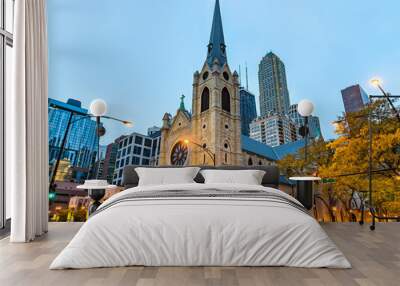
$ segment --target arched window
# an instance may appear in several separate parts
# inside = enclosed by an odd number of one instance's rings
[[[260,165],[262,165],[262,161],[260,160],[259,159],[258,165],[262,166]]]
[[[225,86],[222,91],[221,98],[222,105],[222,109],[228,112],[230,112],[230,95],[227,88]]]
[[[248,164],[249,166],[253,165],[253,162],[251,158],[248,159]]]
[[[201,112],[205,111],[209,109],[209,90],[206,86],[203,90],[201,97]]]

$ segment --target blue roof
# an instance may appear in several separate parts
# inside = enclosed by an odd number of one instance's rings
[[[223,66],[226,62],[226,55],[223,29],[220,9],[219,0],[216,0],[213,18],[211,34],[210,35],[210,41],[208,47],[207,63],[211,68],[216,58],[220,66]]]
[[[296,154],[299,149],[304,147],[305,145],[305,141],[306,140],[302,139],[300,140],[282,145],[274,147],[274,150],[277,156],[278,160],[282,159],[284,157],[289,154]]]
[[[241,134],[241,138],[242,150],[262,156],[275,161],[279,159],[278,158],[272,147],[250,138],[250,137]]]
[[[241,135],[242,150],[249,152],[269,159],[275,161],[279,160],[289,154],[295,154],[300,148],[304,147],[305,143],[304,139],[275,147],[272,147],[268,145],[264,144],[249,137],[244,135]]]

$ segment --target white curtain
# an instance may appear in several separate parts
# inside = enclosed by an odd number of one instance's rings
[[[13,92],[10,98],[6,98],[8,109],[6,113],[7,130],[6,147],[6,165],[9,170],[6,180],[7,187],[11,188],[11,233],[10,242],[27,242],[32,240],[46,232],[48,228],[48,124],[48,78],[47,55],[47,37],[45,0],[16,0],[15,4],[14,35],[14,53]]]

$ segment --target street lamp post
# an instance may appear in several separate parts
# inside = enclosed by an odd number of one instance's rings
[[[212,159],[214,167],[216,164],[215,153],[214,153],[208,148],[200,144],[193,141],[188,140],[190,139],[186,139],[182,142],[187,145],[192,144],[200,148]]]
[[[373,174],[372,157],[373,156],[372,151],[372,142],[373,138],[372,123],[372,113],[371,108],[369,108],[368,117],[368,127],[369,131],[368,133],[369,143],[368,162],[369,194],[369,207],[372,217],[372,223],[370,226],[370,230],[375,230],[376,219],[397,219],[398,221],[399,217],[382,217],[375,214],[375,210],[372,204],[372,178]],[[400,123],[400,116],[399,112],[394,105],[391,98],[397,98],[400,96],[393,96],[386,92],[383,88],[379,79],[373,79],[369,82],[381,91],[384,97],[388,102],[399,123]],[[382,96],[378,96],[370,95],[369,97],[370,101],[369,104],[371,107],[373,98],[381,98]]]
[[[378,88],[384,95],[369,95],[368,114],[366,115],[360,115],[355,118],[366,118],[368,121],[368,168],[367,172],[359,172],[351,174],[342,174],[335,177],[351,176],[355,175],[368,174],[368,203],[370,212],[372,216],[372,223],[370,226],[370,230],[375,230],[376,219],[388,219],[399,220],[400,217],[383,217],[376,215],[374,210],[372,201],[373,201],[372,193],[373,189],[372,183],[373,173],[379,173],[388,171],[392,171],[394,169],[388,168],[373,170],[373,141],[373,137],[372,122],[374,115],[372,112],[372,100],[378,98],[383,98],[387,100],[392,110],[393,114],[395,114],[398,121],[400,122],[400,117],[399,112],[394,105],[391,99],[394,98],[400,98],[400,95],[392,95],[386,92],[380,84],[380,80],[376,79],[371,79],[371,84]],[[361,204],[362,210],[362,214],[361,219],[359,223],[362,224],[364,223],[364,197]],[[336,123],[341,123],[345,121],[344,119],[333,122]]]
[[[300,127],[299,132],[305,139],[305,165],[307,162],[308,157],[307,159],[308,153],[307,155],[308,143],[308,138],[309,132],[308,123],[308,119],[314,110],[314,106],[312,102],[306,99],[302,100],[298,103],[298,113],[302,116],[304,117],[304,126]]]

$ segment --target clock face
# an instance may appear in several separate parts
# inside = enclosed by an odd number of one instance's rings
[[[182,141],[178,141],[180,142],[176,143],[171,152],[171,161],[172,165],[182,166],[185,165],[186,162],[188,157],[188,148],[186,144],[185,145]]]

